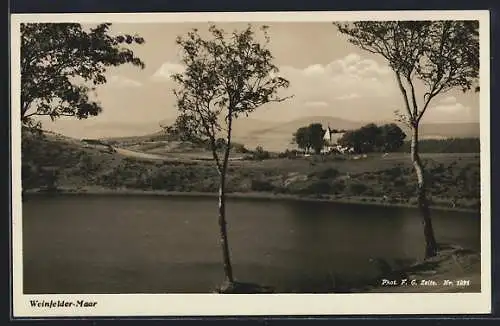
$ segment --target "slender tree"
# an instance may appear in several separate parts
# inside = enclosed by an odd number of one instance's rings
[[[325,142],[323,138],[325,131],[320,123],[313,123],[309,125],[299,128],[293,135],[293,141],[299,148],[304,149],[307,153],[312,148],[316,154],[319,154],[324,146]]]
[[[393,72],[403,99],[405,109],[403,113],[399,113],[401,119],[410,126],[412,132],[411,151],[411,158],[418,181],[417,193],[418,205],[421,213],[426,244],[425,249],[426,258],[436,255],[438,249],[432,225],[428,199],[426,192],[426,179],[424,169],[419,154],[419,124],[433,99],[437,96],[453,89],[460,89],[465,92],[475,87],[478,91],[477,83],[479,71],[479,21],[391,21],[377,22],[363,21],[365,22],[334,23],[340,32],[346,35],[351,43],[366,51],[382,56],[386,60]],[[424,89],[419,95],[418,89]]]
[[[304,149],[305,152],[308,152],[311,146],[309,134],[309,128],[307,127],[300,127],[293,135],[293,141],[300,149]]]
[[[225,278],[221,291],[228,292],[235,286],[230,258],[226,223],[226,181],[234,119],[248,115],[263,104],[282,101],[287,98],[277,96],[278,89],[288,88],[289,82],[277,75],[278,69],[273,63],[273,57],[267,46],[270,41],[266,25],[260,29],[264,37],[264,45],[255,40],[255,33],[250,25],[245,30],[228,33],[212,24],[209,29],[209,38],[202,38],[196,29],[177,39],[176,43],[180,46],[185,72],[172,76],[178,87],[173,91],[177,99],[178,117],[174,125],[177,130],[186,137],[192,140],[208,141],[219,176],[219,190],[218,213],[220,233],[220,244],[222,249]],[[225,144],[221,147],[216,140],[221,137],[225,138]]]
[[[319,154],[323,148],[325,144],[324,138],[323,138],[326,130],[321,127],[323,126],[319,123],[313,123],[308,126],[308,131],[309,135],[310,145],[316,154]]]
[[[27,23],[21,25],[21,118],[23,125],[28,127],[41,126],[33,118],[37,116],[48,116],[53,120],[61,116],[69,116],[81,119],[97,115],[102,111],[101,105],[90,99],[89,94],[97,85],[106,83],[105,73],[108,67],[117,66],[128,63],[144,68],[144,63],[134,55],[133,51],[125,46],[135,43],[140,44],[144,43],[144,39],[136,35],[110,35],[109,30],[111,23],[104,23],[88,29],[77,23]]]

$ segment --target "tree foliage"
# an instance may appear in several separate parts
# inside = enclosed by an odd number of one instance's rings
[[[176,97],[179,114],[173,127],[181,137],[198,142],[207,142],[210,146],[219,176],[219,222],[220,242],[223,254],[225,281],[219,292],[233,292],[235,284],[232,273],[227,236],[225,209],[226,176],[230,153],[233,121],[243,115],[247,116],[257,108],[267,103],[283,101],[285,98],[277,96],[278,90],[289,87],[289,81],[277,75],[279,69],[272,63],[273,57],[267,46],[270,41],[266,27],[261,28],[266,43],[262,46],[254,37],[254,32],[250,24],[244,31],[235,31],[228,35],[223,30],[213,25],[209,27],[210,39],[203,39],[195,28],[184,37],[178,37],[176,41],[181,49],[181,61],[185,68],[184,72],[172,75],[178,87],[173,91]],[[220,147],[221,143],[218,139],[224,139],[223,151]]]
[[[136,35],[109,35],[111,23],[104,23],[87,29],[77,23],[26,23],[21,25],[21,118],[24,125],[33,126],[36,122],[32,119],[36,116],[48,116],[53,120],[61,116],[69,116],[81,119],[97,115],[102,111],[101,105],[90,98],[89,93],[95,90],[96,86],[107,82],[105,74],[108,67],[117,66],[128,63],[142,68],[146,65],[126,46],[134,43],[143,44],[145,39]]]
[[[289,84],[287,80],[277,75],[279,69],[272,63],[273,57],[267,46],[270,40],[265,26],[261,28],[266,43],[262,46],[254,37],[254,32],[250,26],[241,32],[235,31],[229,35],[223,30],[213,25],[209,28],[211,39],[203,39],[195,28],[184,37],[179,37],[176,42],[182,48],[182,63],[185,67],[185,72],[171,76],[179,87],[174,92],[176,96],[179,115],[173,127],[181,134],[183,139],[200,140],[208,140],[213,149],[217,148],[216,139],[224,136],[226,145],[230,147],[233,120],[243,115],[247,116],[257,108],[269,102],[278,102],[287,99],[276,95],[279,89],[287,88]],[[223,171],[227,160],[228,150],[221,156],[214,151],[214,157],[219,171]]]
[[[308,152],[311,146],[311,143],[309,139],[309,128],[307,127],[300,127],[293,135],[293,141],[298,147],[299,148],[304,150]]]
[[[314,123],[309,125],[309,137],[311,144],[312,149],[314,150],[316,154],[320,153],[324,145],[324,139],[323,139],[325,131],[320,123]]]
[[[350,42],[364,50],[381,56],[386,59],[388,64],[393,71],[404,102],[405,109],[404,113],[396,112],[400,121],[411,127],[412,134],[411,151],[411,158],[418,181],[417,192],[417,202],[421,213],[426,244],[425,252],[427,257],[431,257],[437,254],[437,245],[430,215],[429,200],[427,196],[425,171],[419,155],[419,124],[432,100],[437,96],[453,89],[459,89],[465,92],[472,89],[479,90],[478,82],[479,72],[479,21],[447,21],[389,21],[375,22],[369,21],[346,23],[335,23],[340,32],[348,36]],[[419,88],[423,89],[423,94],[416,94]]]
[[[394,152],[398,150],[404,143],[406,136],[404,132],[396,123],[392,123],[390,124],[386,124],[380,127],[381,131],[380,137],[381,141],[378,144],[378,149],[385,152]]]
[[[325,131],[320,123],[313,123],[307,126],[299,128],[293,135],[294,139],[294,143],[300,148],[305,150],[307,152],[311,149],[315,151],[315,153],[320,153],[324,145],[324,140],[323,138]]]
[[[261,146],[257,146],[255,150],[254,152],[253,150],[253,154],[252,158],[255,160],[262,160],[269,159],[270,157],[270,153],[267,151]]]
[[[362,153],[373,152],[375,149],[382,141],[380,138],[381,130],[375,124],[371,123],[364,126],[359,129],[346,132],[339,140],[338,142],[340,145],[353,148],[356,153]]]
[[[356,153],[381,152],[392,152],[397,150],[403,145],[406,135],[400,127],[395,124],[387,124],[379,126],[372,123],[355,130],[347,131],[338,141],[340,145],[347,147],[352,147]]]
[[[349,23],[335,23],[339,31],[347,35],[351,43],[369,52],[383,56],[393,70],[400,89],[404,98],[406,112],[403,117],[408,124],[415,125],[419,123],[433,98],[454,88],[458,88],[465,92],[472,88],[479,90],[477,82],[479,74],[479,21],[388,21],[380,22],[364,21]],[[415,85],[416,80],[422,82],[425,88],[425,92],[422,96],[423,102],[419,105]]]

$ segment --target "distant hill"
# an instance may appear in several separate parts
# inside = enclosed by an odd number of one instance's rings
[[[239,139],[244,139],[248,136],[261,129],[262,128],[269,128],[274,126],[277,124],[275,122],[267,121],[244,117],[238,119],[233,122],[233,138],[236,142]],[[158,125],[155,129],[156,131],[145,134],[138,134],[133,136],[115,137],[100,137],[100,139],[113,142],[124,143],[135,143],[143,141],[150,141],[155,138],[161,135],[162,131],[159,125],[164,126],[168,126],[174,124],[174,119],[163,119]]]
[[[79,139],[85,138],[92,139],[117,138],[126,137],[132,137],[151,134],[161,129],[158,121],[131,122],[113,121],[102,121],[97,118],[92,118],[80,120],[72,119],[67,119],[59,119],[54,122],[48,121],[43,121],[43,128],[61,134],[74,138]]]
[[[278,134],[283,133],[292,134],[299,128],[314,123],[320,123],[325,127],[329,126],[333,129],[341,129],[350,130],[359,128],[371,122],[359,122],[333,117],[315,116],[298,119],[283,123],[276,124],[273,126],[266,128],[262,128],[254,131],[248,136],[267,134]],[[420,134],[423,138],[448,138],[452,137],[456,138],[471,137],[479,137],[479,123],[422,123],[419,130]],[[377,124],[394,123],[392,121],[373,122]],[[409,137],[409,130],[406,126],[400,125],[407,132]]]
[[[479,123],[422,123],[419,130],[420,134],[422,138],[431,139],[454,138],[476,138],[480,137],[480,127]],[[408,131],[408,136],[410,136]]]
[[[269,126],[254,130],[245,135],[235,136],[235,140],[244,144],[249,148],[253,148],[260,145],[270,150],[282,150],[291,146],[292,134],[299,128],[314,123],[321,123],[325,129],[328,125],[333,129],[341,129],[350,130],[359,128],[370,122],[357,122],[334,117],[316,116],[311,116]],[[464,138],[472,138],[479,137],[479,123],[430,123],[428,124],[422,124],[420,128],[420,138],[425,139]],[[402,129],[406,132],[408,139],[412,136],[407,126],[400,125]],[[375,122],[377,124],[392,123],[392,121]]]
[[[325,128],[329,125],[333,129],[341,129],[350,130],[359,128],[369,122],[357,122],[334,117],[313,116],[285,122],[278,122],[264,121],[248,118],[244,118],[236,120],[234,127],[233,141],[244,144],[249,149],[254,149],[258,146],[263,146],[266,150],[279,151],[293,147],[291,143],[294,132],[299,128],[314,123],[321,123]],[[480,134],[479,131],[479,123],[429,123],[420,125],[420,139],[470,138],[478,138]],[[131,142],[148,141],[160,132],[134,137],[109,138],[124,142]],[[408,140],[411,136],[411,132],[406,126],[400,125],[407,135]],[[383,121],[376,124],[392,123],[392,121]]]
[[[311,116],[284,122],[269,121],[243,117],[235,120],[233,138],[234,142],[243,143],[248,149],[253,149],[258,146],[262,146],[266,149],[273,151],[279,151],[292,147],[291,142],[293,133],[299,128],[314,123],[321,123],[326,128],[329,124],[332,129],[356,129],[368,123],[364,121],[354,121],[328,116]],[[149,122],[139,123],[131,123],[87,121],[79,121],[70,125],[70,121],[59,121],[52,125],[60,127],[51,129],[61,134],[77,138],[89,138],[107,140],[114,140],[120,142],[134,142],[149,141],[160,134],[161,130],[160,125],[171,125],[175,120],[171,118],[157,123]],[[474,138],[479,137],[479,123],[423,123],[420,128],[420,138],[425,139],[464,138]],[[401,126],[410,138],[411,134],[406,126]],[[391,123],[393,121],[379,121],[375,124]]]
[[[311,116],[297,119],[283,123],[278,123],[266,128],[266,127],[259,129],[254,131],[253,134],[272,133],[289,133],[290,129],[294,132],[299,128],[308,125],[312,123],[320,123],[326,128],[329,124],[331,128],[338,129],[343,129],[347,130],[359,128],[367,123],[357,122],[334,117],[322,116]]]

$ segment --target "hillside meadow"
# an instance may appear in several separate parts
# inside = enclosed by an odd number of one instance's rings
[[[215,194],[218,188],[218,175],[208,153],[194,150],[186,153],[173,152],[161,155],[152,155],[160,145],[156,144],[141,145],[131,149],[118,149],[114,152],[82,145],[78,140],[50,135],[42,138],[24,135],[23,140],[22,158],[23,170],[23,191],[114,192],[127,192]],[[408,153],[374,153],[363,156],[322,156],[279,158],[272,154],[270,159],[258,160],[247,156],[243,160],[241,154],[233,153],[234,160],[230,162],[227,190],[230,195],[271,197],[275,196],[300,199],[344,201],[372,204],[384,204],[412,206],[416,203],[414,197],[416,182]],[[429,177],[429,191],[432,201],[432,206],[449,209],[479,210],[480,201],[480,169],[478,153],[423,153],[422,157]]]

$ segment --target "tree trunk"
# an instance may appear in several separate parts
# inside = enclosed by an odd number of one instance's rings
[[[232,267],[230,259],[229,247],[228,243],[226,223],[225,208],[226,195],[225,194],[225,171],[221,171],[220,175],[219,198],[219,202],[218,206],[219,212],[219,221],[220,243],[223,255],[223,263],[224,267],[225,279],[226,283],[232,284],[234,280],[233,278]]]
[[[219,171],[220,175],[219,196],[219,217],[220,239],[221,248],[223,253],[223,261],[225,276],[225,287],[230,289],[234,283],[232,268],[230,257],[227,233],[225,210],[226,196],[225,192],[226,180],[226,175],[228,168],[229,157],[231,145],[232,119],[232,105],[229,108],[227,119],[228,124],[227,129],[226,145],[222,165]]]
[[[429,203],[426,192],[426,186],[425,173],[419,156],[418,147],[418,123],[412,125],[411,159],[416,173],[418,182],[417,191],[417,203],[421,214],[425,240],[425,258],[434,257],[437,253],[437,245],[432,224],[429,206]]]

